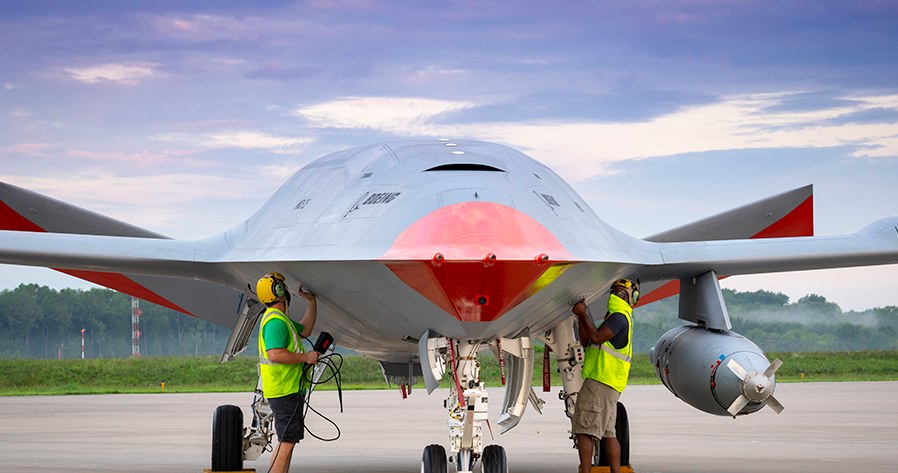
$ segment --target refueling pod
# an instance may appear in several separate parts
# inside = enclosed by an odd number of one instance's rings
[[[779,413],[784,407],[773,397],[775,387],[775,372],[782,363],[778,359],[771,363],[756,344],[735,332],[727,330],[711,330],[695,325],[684,325],[673,329],[664,334],[650,351],[650,359],[661,381],[673,394],[694,407],[710,414],[725,416],[743,415],[755,412],[767,405]]]
[[[697,409],[714,415],[733,416],[753,413],[767,405],[778,413],[784,408],[773,396],[775,388],[775,372],[783,363],[778,359],[771,363],[756,344],[733,331],[716,272],[709,271],[695,277],[680,279],[679,318],[692,323],[672,329],[664,334],[650,351],[650,360],[663,384],[676,396]]]

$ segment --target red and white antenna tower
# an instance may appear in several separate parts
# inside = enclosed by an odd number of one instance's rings
[[[132,309],[131,313],[132,323],[132,357],[140,357],[140,341],[139,318],[141,314],[141,311],[139,307],[139,300],[136,298],[132,298]]]

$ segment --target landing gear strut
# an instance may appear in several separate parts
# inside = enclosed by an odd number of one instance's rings
[[[448,371],[451,376],[451,384],[444,406],[448,412],[449,442],[449,462],[454,462],[458,473],[471,473],[479,459],[483,462],[482,473],[508,473],[505,450],[499,445],[483,446],[484,422],[488,421],[488,395],[484,384],[480,378],[480,364],[477,359],[477,353],[483,343],[475,340],[455,340],[444,337],[431,338],[428,330],[419,343],[424,377],[428,392],[435,390],[439,380]],[[425,448],[422,458],[422,473],[446,473],[446,452],[441,445],[430,445]]]
[[[450,387],[449,395],[445,403],[448,414],[448,424],[450,432],[450,452],[455,455],[456,466],[459,473],[472,471],[475,463],[483,453],[483,422],[488,420],[488,398],[484,383],[480,379],[480,364],[477,360],[477,349],[481,346],[479,342],[447,340],[454,386]]]

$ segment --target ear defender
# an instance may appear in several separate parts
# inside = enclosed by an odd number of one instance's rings
[[[286,292],[287,292],[283,284],[272,278],[272,291],[277,298],[281,298],[285,296]]]
[[[290,296],[286,285],[284,276],[276,272],[271,272],[260,278],[257,283],[257,295],[261,303],[269,304],[281,300],[287,300],[289,304]]]

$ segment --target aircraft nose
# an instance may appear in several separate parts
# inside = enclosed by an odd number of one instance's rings
[[[400,233],[389,250],[381,259],[402,281],[451,315],[463,321],[489,321],[494,320],[547,285],[566,269],[570,255],[553,234],[536,220],[513,208],[499,204],[486,202],[464,202],[442,208],[425,216]]]

